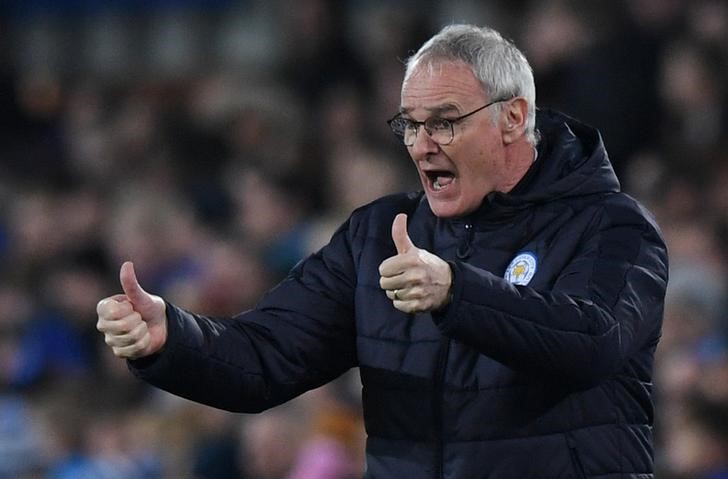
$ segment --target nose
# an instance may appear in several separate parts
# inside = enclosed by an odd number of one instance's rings
[[[409,151],[412,158],[415,159],[423,158],[431,154],[437,153],[440,147],[429,135],[426,131],[424,127],[420,127],[417,132],[414,143],[409,147]]]

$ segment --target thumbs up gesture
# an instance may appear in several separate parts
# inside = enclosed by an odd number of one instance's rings
[[[398,253],[382,262],[379,268],[381,288],[385,290],[388,298],[392,300],[395,308],[407,313],[413,313],[439,310],[448,304],[450,297],[450,289],[452,282],[452,272],[449,264],[437,256],[423,249],[417,248],[410,239],[407,230],[407,214],[398,214],[395,218],[392,225],[392,237]]]
[[[135,359],[150,355],[160,350],[166,341],[167,331],[166,304],[162,298],[148,293],[142,289],[137,280],[132,262],[125,262],[122,266],[120,272],[120,281],[124,294],[115,295],[101,300],[97,306],[98,319],[97,324],[97,329],[104,334],[106,343],[111,347],[115,355],[122,358]]]

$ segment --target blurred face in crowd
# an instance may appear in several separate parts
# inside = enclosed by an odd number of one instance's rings
[[[506,171],[506,156],[499,121],[494,122],[492,109],[497,108],[495,104],[452,125],[454,133],[451,143],[444,145],[436,143],[420,125],[414,143],[407,149],[416,166],[431,209],[438,217],[457,217],[465,215],[477,209],[486,195],[493,191],[501,190]],[[439,62],[431,66],[420,64],[403,84],[400,109],[403,117],[416,121],[424,121],[431,117],[452,119],[471,112],[495,100],[490,99],[468,65],[463,63]]]

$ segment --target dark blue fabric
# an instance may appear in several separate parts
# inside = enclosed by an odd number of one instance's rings
[[[511,194],[489,194],[479,210],[465,219],[447,220],[434,217],[422,193],[389,196],[355,211],[324,248],[294,268],[289,277],[262,299],[255,309],[228,321],[205,318],[168,305],[169,340],[162,354],[130,364],[134,373],[155,385],[197,401],[235,411],[255,412],[274,406],[333,379],[352,367],[360,367],[367,438],[367,478],[471,478],[516,479],[652,477],[652,364],[660,332],[667,275],[667,257],[664,243],[651,217],[635,200],[621,193],[597,131],[555,112],[538,112],[538,126],[543,135],[536,164]],[[454,275],[452,304],[438,314],[406,314],[396,310],[379,286],[378,264],[396,253],[391,237],[391,222],[398,212],[409,213],[408,230],[414,244],[450,261]],[[503,279],[508,264],[522,251],[536,257],[537,272],[526,286],[515,285]]]

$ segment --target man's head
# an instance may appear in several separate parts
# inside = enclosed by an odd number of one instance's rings
[[[533,147],[536,143],[535,122],[535,88],[531,68],[523,55],[516,47],[493,30],[466,25],[454,25],[445,28],[427,42],[408,61],[402,89],[400,113],[391,123],[393,130],[403,136],[409,152],[416,165],[431,208],[438,217],[462,217],[478,208],[486,194],[495,191],[508,192],[527,171],[533,159]]]

